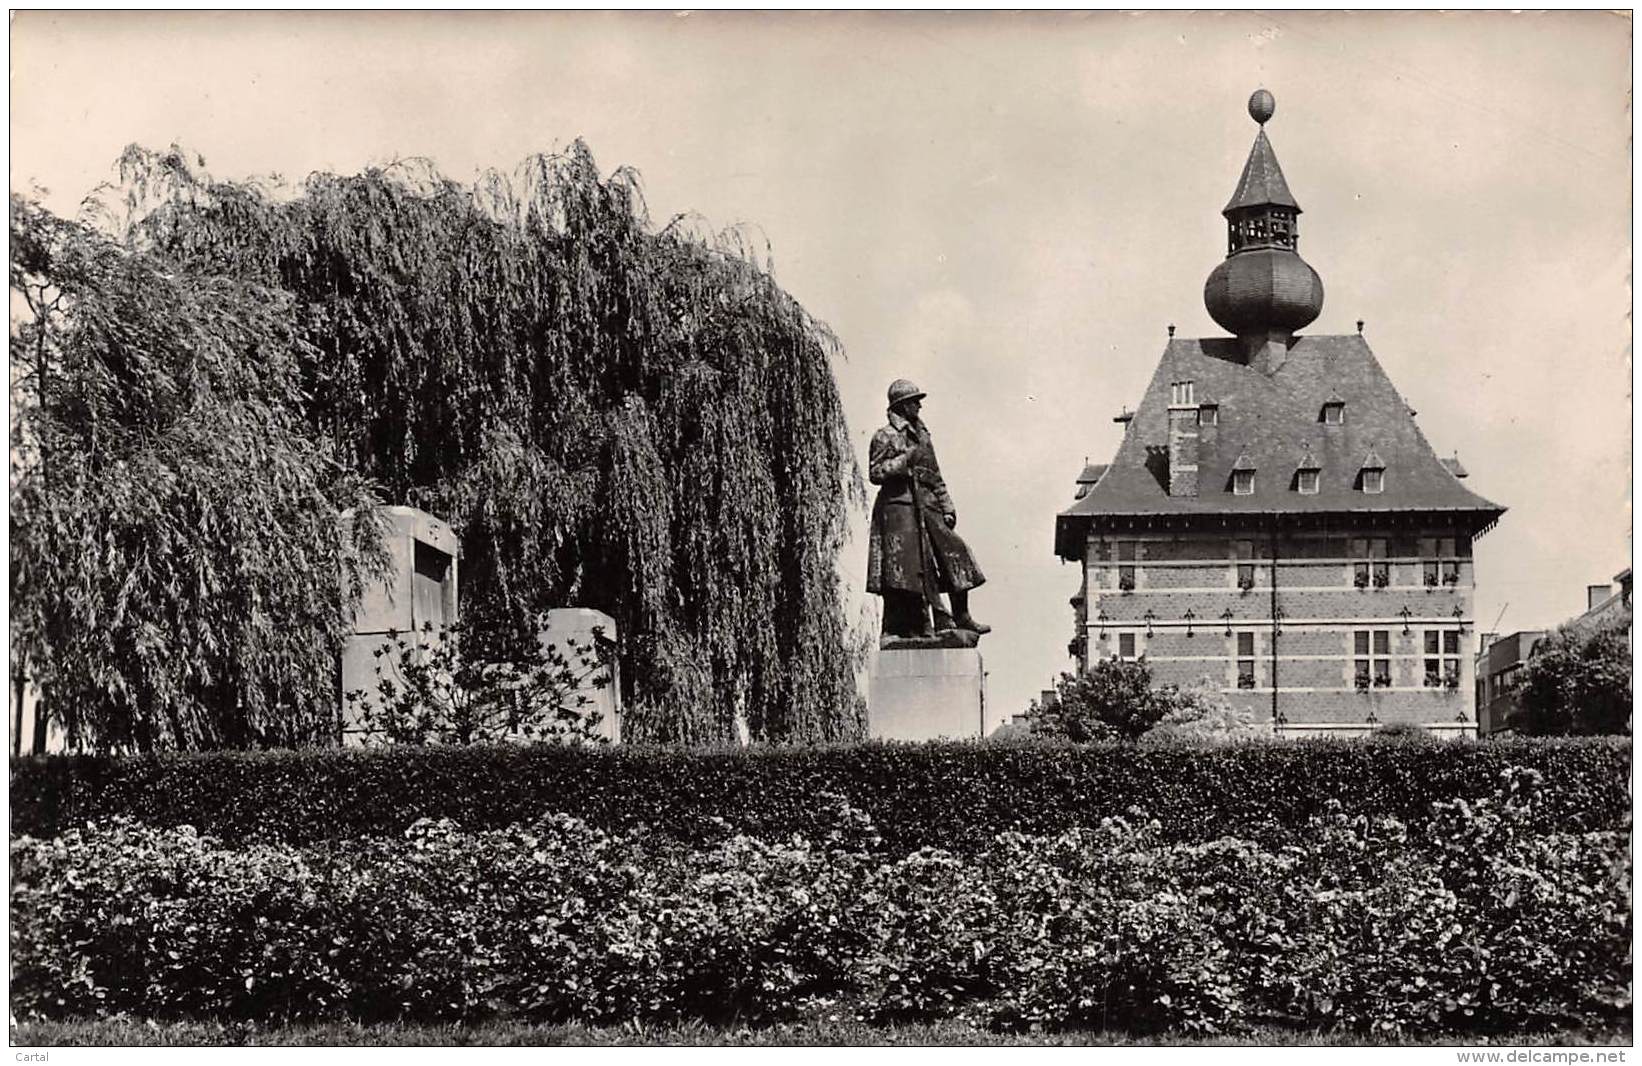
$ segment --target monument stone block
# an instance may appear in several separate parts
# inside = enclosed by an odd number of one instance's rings
[[[385,524],[384,543],[390,558],[389,573],[384,581],[368,582],[354,617],[353,631],[344,645],[339,671],[343,706],[342,743],[359,744],[364,738],[358,726],[358,708],[348,703],[348,692],[364,691],[367,701],[374,698],[378,682],[376,667],[381,661],[385,673],[395,671],[396,660],[385,654],[380,660],[375,653],[386,645],[391,647],[395,632],[418,645],[438,639],[442,630],[458,618],[457,573],[460,550],[458,538],[448,525],[424,511],[406,506],[389,506],[378,511]]]
[[[980,652],[974,647],[962,648],[911,648],[876,651],[869,670],[868,735],[874,739],[913,741],[978,738],[985,735],[985,676]]]
[[[601,643],[613,644],[618,636],[615,620],[604,612],[589,608],[555,608],[546,612],[546,622],[537,637],[544,648],[555,648],[574,668],[579,669],[587,653]],[[590,683],[580,690],[591,702],[591,709],[601,716],[595,732],[613,744],[621,740],[621,710],[619,676],[616,661],[612,655],[609,668],[609,683],[599,688]]]

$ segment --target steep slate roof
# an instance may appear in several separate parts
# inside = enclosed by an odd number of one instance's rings
[[[1081,554],[1082,529],[1097,515],[1188,515],[1460,511],[1477,513],[1476,529],[1496,519],[1505,509],[1467,489],[1434,452],[1361,335],[1299,336],[1274,375],[1244,363],[1240,343],[1234,339],[1171,339],[1109,469],[1087,493],[1057,517],[1057,553],[1072,559]],[[1199,428],[1198,496],[1168,495],[1168,409],[1171,382],[1190,380],[1219,399],[1219,424]],[[1302,495],[1294,489],[1296,459],[1309,446],[1320,468],[1318,493]],[[1357,486],[1362,464],[1371,451],[1387,464],[1383,492],[1365,495]],[[1256,470],[1253,494],[1239,496],[1231,492],[1231,470],[1245,454]],[[1336,392],[1345,402],[1343,425],[1326,425],[1319,418],[1324,400]]]
[[[1263,127],[1257,134],[1234,194],[1221,213],[1228,215],[1238,208],[1268,205],[1286,206],[1299,212],[1300,208],[1290,192]]]

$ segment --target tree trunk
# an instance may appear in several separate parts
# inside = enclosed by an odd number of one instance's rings
[[[17,756],[22,754],[22,733],[24,722],[25,699],[27,690],[27,674],[20,663],[14,683],[14,708],[12,734],[12,755]]]

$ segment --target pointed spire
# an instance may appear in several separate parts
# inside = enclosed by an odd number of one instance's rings
[[[1205,286],[1205,303],[1212,319],[1244,341],[1246,359],[1273,373],[1282,366],[1283,356],[1273,345],[1286,346],[1294,332],[1315,321],[1324,303],[1321,278],[1298,254],[1298,205],[1290,192],[1263,127],[1276,111],[1272,94],[1260,88],[1249,98],[1248,113],[1261,125],[1233,196],[1222,212],[1227,221],[1227,259],[1212,272]]]
[[[1221,213],[1227,216],[1240,209],[1267,206],[1280,206],[1290,208],[1297,214],[1302,210],[1292,196],[1265,131],[1262,127],[1258,132],[1234,194]]]

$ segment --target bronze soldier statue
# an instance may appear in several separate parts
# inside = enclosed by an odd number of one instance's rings
[[[978,636],[991,628],[975,621],[969,612],[968,593],[986,580],[965,542],[956,534],[957,513],[940,472],[929,432],[919,418],[924,392],[909,380],[899,379],[888,388],[888,424],[874,433],[869,452],[869,480],[879,487],[871,518],[867,590],[884,598],[883,643],[895,638],[930,638],[956,629]],[[951,612],[944,609],[939,595],[944,592],[950,596]]]

